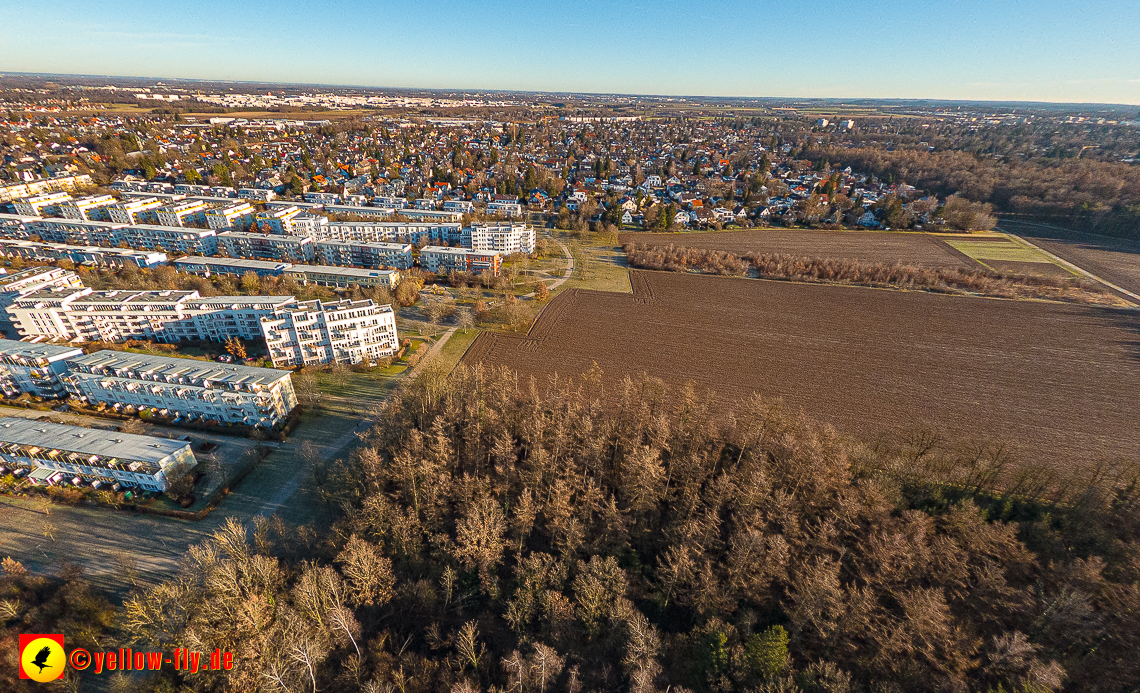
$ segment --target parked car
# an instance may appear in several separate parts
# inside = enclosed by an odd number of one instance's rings
[[[231,363],[234,361],[234,357],[229,354],[222,354],[217,357],[217,361],[224,363]]]

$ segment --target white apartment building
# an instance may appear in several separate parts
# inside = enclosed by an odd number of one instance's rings
[[[260,319],[280,308],[296,302],[293,296],[229,296],[201,298],[197,291],[156,290],[152,291],[116,290],[96,292],[86,287],[42,289],[14,299],[6,311],[17,334],[24,338],[43,338],[58,341],[74,340],[120,342],[132,339],[141,339],[172,343],[187,340],[223,341],[231,337],[256,340],[261,334]]]
[[[311,236],[316,240],[333,240],[357,242],[386,242],[407,243],[419,245],[435,242],[443,244],[460,243],[463,238],[464,231],[461,223],[455,222],[434,223],[408,222],[328,222],[326,217],[317,217],[327,220],[323,223],[313,223],[297,230],[298,234]]]
[[[289,371],[214,363],[189,359],[120,352],[107,350],[67,359],[68,370],[63,379],[69,392],[92,405],[102,403],[119,408],[130,406],[141,410],[146,409],[164,417],[203,420],[271,427],[282,421],[297,403]]]
[[[36,217],[58,215],[60,205],[71,200],[71,196],[65,192],[51,192],[25,197],[12,202],[16,214],[26,216]]]
[[[295,235],[293,220],[302,213],[296,205],[282,208],[270,209],[255,214],[255,221],[262,231],[287,235]]]
[[[59,205],[59,213],[65,218],[89,221],[111,221],[108,208],[118,202],[112,195],[92,195],[66,201]]]
[[[490,201],[487,207],[487,213],[491,215],[500,215],[515,218],[521,218],[523,214],[522,205],[516,202],[514,203],[510,202]]]
[[[176,259],[173,263],[178,271],[209,277],[218,274],[225,274],[242,276],[249,272],[253,272],[259,276],[280,276],[288,269],[293,267],[292,262],[266,261],[237,258],[225,258],[194,256],[186,256]]]
[[[446,200],[443,205],[443,209],[446,211],[453,211],[463,213],[470,213],[474,211],[474,202],[469,200]]]
[[[60,268],[46,267],[32,267],[10,274],[0,275],[0,333],[7,337],[19,338],[20,334],[6,310],[19,298],[44,289],[84,287],[77,274]]]
[[[168,261],[167,254],[160,252],[93,246],[85,246],[54,243],[44,243],[22,240],[0,239],[0,256],[9,257],[21,257],[29,260],[52,262],[62,260],[69,260],[78,265],[107,266],[117,268],[132,266],[148,268],[164,264]]]
[[[242,202],[210,209],[205,212],[205,220],[208,227],[218,232],[229,231],[244,231],[252,225],[255,210],[249,202]]]
[[[0,339],[0,392],[7,397],[16,397],[24,393],[44,398],[57,398],[66,395],[60,376],[66,371],[65,359],[81,355],[84,351],[77,347],[32,343]]]
[[[57,218],[46,218],[44,219],[35,219],[27,224],[28,231],[37,235],[45,242],[81,245],[114,246],[124,242],[123,229],[128,227],[124,224],[116,222],[92,221]]]
[[[119,484],[151,491],[166,491],[171,483],[190,471],[197,464],[189,442],[43,422],[15,417],[2,417],[0,421],[0,460],[5,466],[32,469],[27,477],[36,483],[54,483],[58,480],[80,478],[96,483]]]
[[[272,201],[275,197],[274,191],[270,189],[252,188],[242,188],[237,191],[237,196],[242,199],[250,200],[260,202],[267,202]]]
[[[374,360],[393,354],[398,350],[398,338],[394,314],[390,305],[376,305],[372,300],[345,300],[326,303],[316,300],[304,302],[285,308],[262,320],[261,326],[274,367],[286,367],[330,363],[357,363]]]
[[[303,195],[306,202],[324,204],[338,204],[341,200],[340,195],[336,193],[320,192],[307,192]]]
[[[489,222],[487,223],[474,223],[464,231],[464,245],[475,250],[495,250],[507,255],[514,253],[532,254],[535,249],[535,230],[524,223],[517,222],[499,223]]]
[[[159,200],[153,197],[146,197],[122,201],[107,208],[110,221],[120,224],[132,224],[154,223],[158,222],[157,211],[164,204]]]
[[[7,202],[20,198],[47,192],[53,192],[62,191],[71,192],[77,189],[93,186],[93,181],[87,173],[77,175],[67,175],[7,184],[0,187],[0,203]]]
[[[197,226],[204,226],[206,222],[205,217],[206,211],[210,208],[208,203],[202,200],[185,200],[156,209],[159,225],[174,227]]]
[[[502,255],[499,251],[491,250],[475,250],[464,248],[455,248],[436,246],[424,246],[420,252],[420,265],[425,271],[445,273],[451,271],[479,273],[483,271],[489,271],[492,275],[497,276],[501,267]]]
[[[398,211],[409,206],[407,201],[404,197],[386,196],[377,196],[373,198],[373,205],[377,207],[393,209]]]
[[[393,210],[387,208],[347,205],[343,205],[325,204],[325,209],[329,214],[349,215],[373,218],[386,219],[392,215]],[[403,212],[408,210],[401,210]]]
[[[322,240],[315,243],[316,255],[324,265],[357,267],[371,269],[391,268],[408,269],[412,266],[412,248],[410,244],[375,242]]]
[[[0,238],[19,240],[27,240],[31,234],[29,230],[29,225],[38,219],[35,217],[0,213]]]
[[[227,232],[219,235],[217,239],[220,252],[222,249],[231,258],[243,258],[261,260],[277,260],[291,262],[312,262],[315,256],[315,246],[313,238],[306,236],[281,235],[244,232]]]
[[[361,269],[349,267],[337,267],[325,265],[292,265],[283,271],[282,275],[290,277],[301,284],[313,284],[338,288],[347,288],[351,286],[377,286],[392,288],[398,285],[402,278],[399,270],[373,269]]]
[[[310,212],[305,212],[293,218],[293,234],[301,236],[308,236],[314,238],[324,238],[324,228],[328,226],[329,222],[328,217]]]

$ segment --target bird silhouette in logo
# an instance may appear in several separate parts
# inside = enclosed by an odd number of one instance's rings
[[[52,648],[45,645],[37,654],[31,663],[39,667],[41,674],[44,667],[50,668],[51,666],[47,662],[52,653]]]

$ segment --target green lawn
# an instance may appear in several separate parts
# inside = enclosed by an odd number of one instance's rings
[[[1033,248],[1009,241],[992,239],[978,240],[952,240],[946,239],[946,243],[957,250],[976,260],[982,261],[991,260],[995,261],[1028,262],[1053,264],[1048,256]]]
[[[575,260],[574,276],[559,288],[579,288],[611,292],[632,293],[625,254],[619,246],[602,245],[597,241],[577,240],[570,239],[562,241],[570,248]]]
[[[433,365],[440,366],[449,372],[454,369],[466,351],[482,331],[478,329],[470,329],[468,330],[457,330],[435,356],[432,361]]]

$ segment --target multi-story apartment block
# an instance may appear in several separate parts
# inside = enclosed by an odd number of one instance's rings
[[[7,310],[19,298],[46,289],[84,288],[82,282],[77,274],[60,268],[46,267],[34,267],[19,271],[9,275],[0,275],[0,333],[7,337],[19,338],[20,334]]]
[[[91,178],[87,173],[77,175],[68,175],[9,184],[0,186],[0,203],[7,202],[20,198],[47,192],[72,192],[78,189],[89,187],[94,184]]]
[[[426,222],[443,223],[447,222],[458,223],[462,221],[463,214],[456,211],[415,209],[405,209],[399,211],[399,214],[413,221]]]
[[[286,235],[295,235],[293,220],[302,213],[298,207],[293,206],[270,209],[255,214],[255,221],[260,231]]]
[[[404,197],[386,196],[377,196],[373,198],[373,205],[377,207],[386,208],[396,210],[401,210],[409,206],[407,201]]]
[[[163,205],[162,201],[152,197],[144,197],[145,198],[126,199],[116,204],[111,205],[107,209],[110,221],[120,224],[141,224],[158,222],[157,211]]]
[[[314,238],[325,238],[324,229],[328,226],[329,222],[328,217],[310,212],[305,212],[293,218],[293,231],[296,235],[307,236]]]
[[[16,214],[26,216],[35,217],[59,215],[59,206],[73,199],[67,192],[51,192],[25,197],[12,202]]]
[[[89,221],[111,221],[108,208],[118,202],[112,195],[92,195],[66,201],[59,205],[59,213],[65,218]]]
[[[392,215],[392,210],[387,208],[347,205],[325,204],[325,209],[328,213],[346,216],[356,216],[370,218],[386,219]]]
[[[202,200],[185,200],[158,208],[156,212],[159,224],[163,226],[177,227],[196,226],[200,227],[206,224],[205,213],[210,208],[208,203]]]
[[[239,232],[227,232],[218,236],[219,250],[223,250],[230,258],[244,258],[262,260],[274,260],[304,262],[314,260],[315,246],[313,238],[306,236],[301,236]]]
[[[452,248],[437,246],[424,246],[420,252],[420,265],[425,271],[446,273],[452,270],[463,272],[472,272],[477,273],[488,270],[492,275],[498,276],[503,256],[498,251],[488,250],[475,250],[463,248]]]
[[[261,326],[274,367],[285,367],[329,363],[357,363],[378,359],[396,352],[399,346],[394,314],[390,305],[377,305],[370,300],[353,301],[348,299],[326,303],[316,300],[304,302],[285,308],[262,320]]]
[[[227,231],[244,231],[252,225],[255,210],[247,201],[206,210],[205,220],[208,227],[218,232]]]
[[[337,204],[341,202],[340,194],[335,193],[321,192],[306,192],[304,196],[305,202],[324,204]]]
[[[261,335],[259,324],[261,318],[282,307],[297,302],[293,296],[229,296],[201,298],[196,291],[176,291],[170,290],[138,291],[116,290],[96,292],[84,286],[40,290],[14,299],[6,311],[18,335],[25,338],[120,342],[136,338],[171,343],[186,340],[223,341],[231,337],[255,339]]]
[[[297,404],[289,372],[271,369],[213,363],[189,359],[111,351],[99,351],[69,359],[63,379],[69,392],[92,405],[102,404],[151,410],[159,415],[172,418],[197,419],[271,427],[282,421]]]
[[[38,219],[37,217],[0,213],[0,238],[19,240],[25,240],[29,238],[32,232],[29,229],[30,225]]]
[[[192,254],[211,255],[217,252],[217,232],[209,229],[184,228],[150,225],[135,225],[121,228],[121,241],[133,248],[152,250],[158,249],[171,254]]]
[[[0,460],[5,465],[33,470],[28,476],[33,482],[53,484],[56,480],[81,478],[93,483],[134,487],[150,491],[163,491],[197,464],[189,442],[42,422],[24,418],[4,417],[0,419]]]
[[[242,199],[260,202],[267,202],[272,201],[275,197],[274,191],[270,189],[252,188],[242,188],[237,191],[237,196]]]
[[[253,272],[259,276],[279,276],[294,265],[288,262],[266,261],[237,258],[223,258],[192,256],[187,256],[174,260],[173,265],[180,271],[207,277],[217,274],[224,274],[242,276],[248,272]]]
[[[328,265],[346,266],[373,269],[389,268],[406,269],[412,267],[412,246],[408,244],[377,242],[322,240],[315,243],[316,251],[323,264]]]
[[[337,267],[325,265],[293,265],[284,270],[283,274],[302,284],[313,284],[338,288],[347,288],[353,286],[378,286],[389,288],[397,286],[402,277],[398,270],[370,269],[361,269],[349,267]]]
[[[62,260],[69,260],[77,265],[105,266],[115,268],[131,266],[147,268],[167,263],[167,254],[160,252],[135,250],[131,249],[73,245],[56,243],[42,243],[25,240],[16,240],[0,239],[0,256],[11,257],[21,257],[29,260],[52,262]]]
[[[464,245],[474,250],[495,250],[507,255],[514,253],[533,253],[535,249],[535,233],[533,228],[519,222],[509,223],[474,223],[464,231],[465,240]]]
[[[461,243],[464,231],[461,223],[452,222],[438,223],[398,222],[327,222],[326,217],[317,217],[321,219],[326,219],[326,223],[314,223],[298,230],[299,234],[308,235],[317,240],[334,240],[358,242],[387,242],[408,243],[420,245],[430,243]]]
[[[66,371],[65,360],[83,354],[82,348],[49,344],[40,344],[0,339],[0,391],[6,397],[15,397],[25,393],[44,398],[57,398],[66,395],[60,376]]]
[[[178,194],[199,196],[210,195],[210,186],[193,184],[176,184],[174,187],[174,192]]]
[[[451,211],[463,213],[470,213],[474,211],[474,202],[469,200],[446,200],[443,205],[443,209],[446,211]]]
[[[521,203],[513,202],[490,201],[487,207],[487,213],[491,215],[500,215],[515,218],[521,218],[523,213]]]
[[[114,246],[125,242],[123,230],[128,227],[123,223],[56,218],[34,219],[27,226],[29,231],[37,235],[45,242],[79,245]]]

